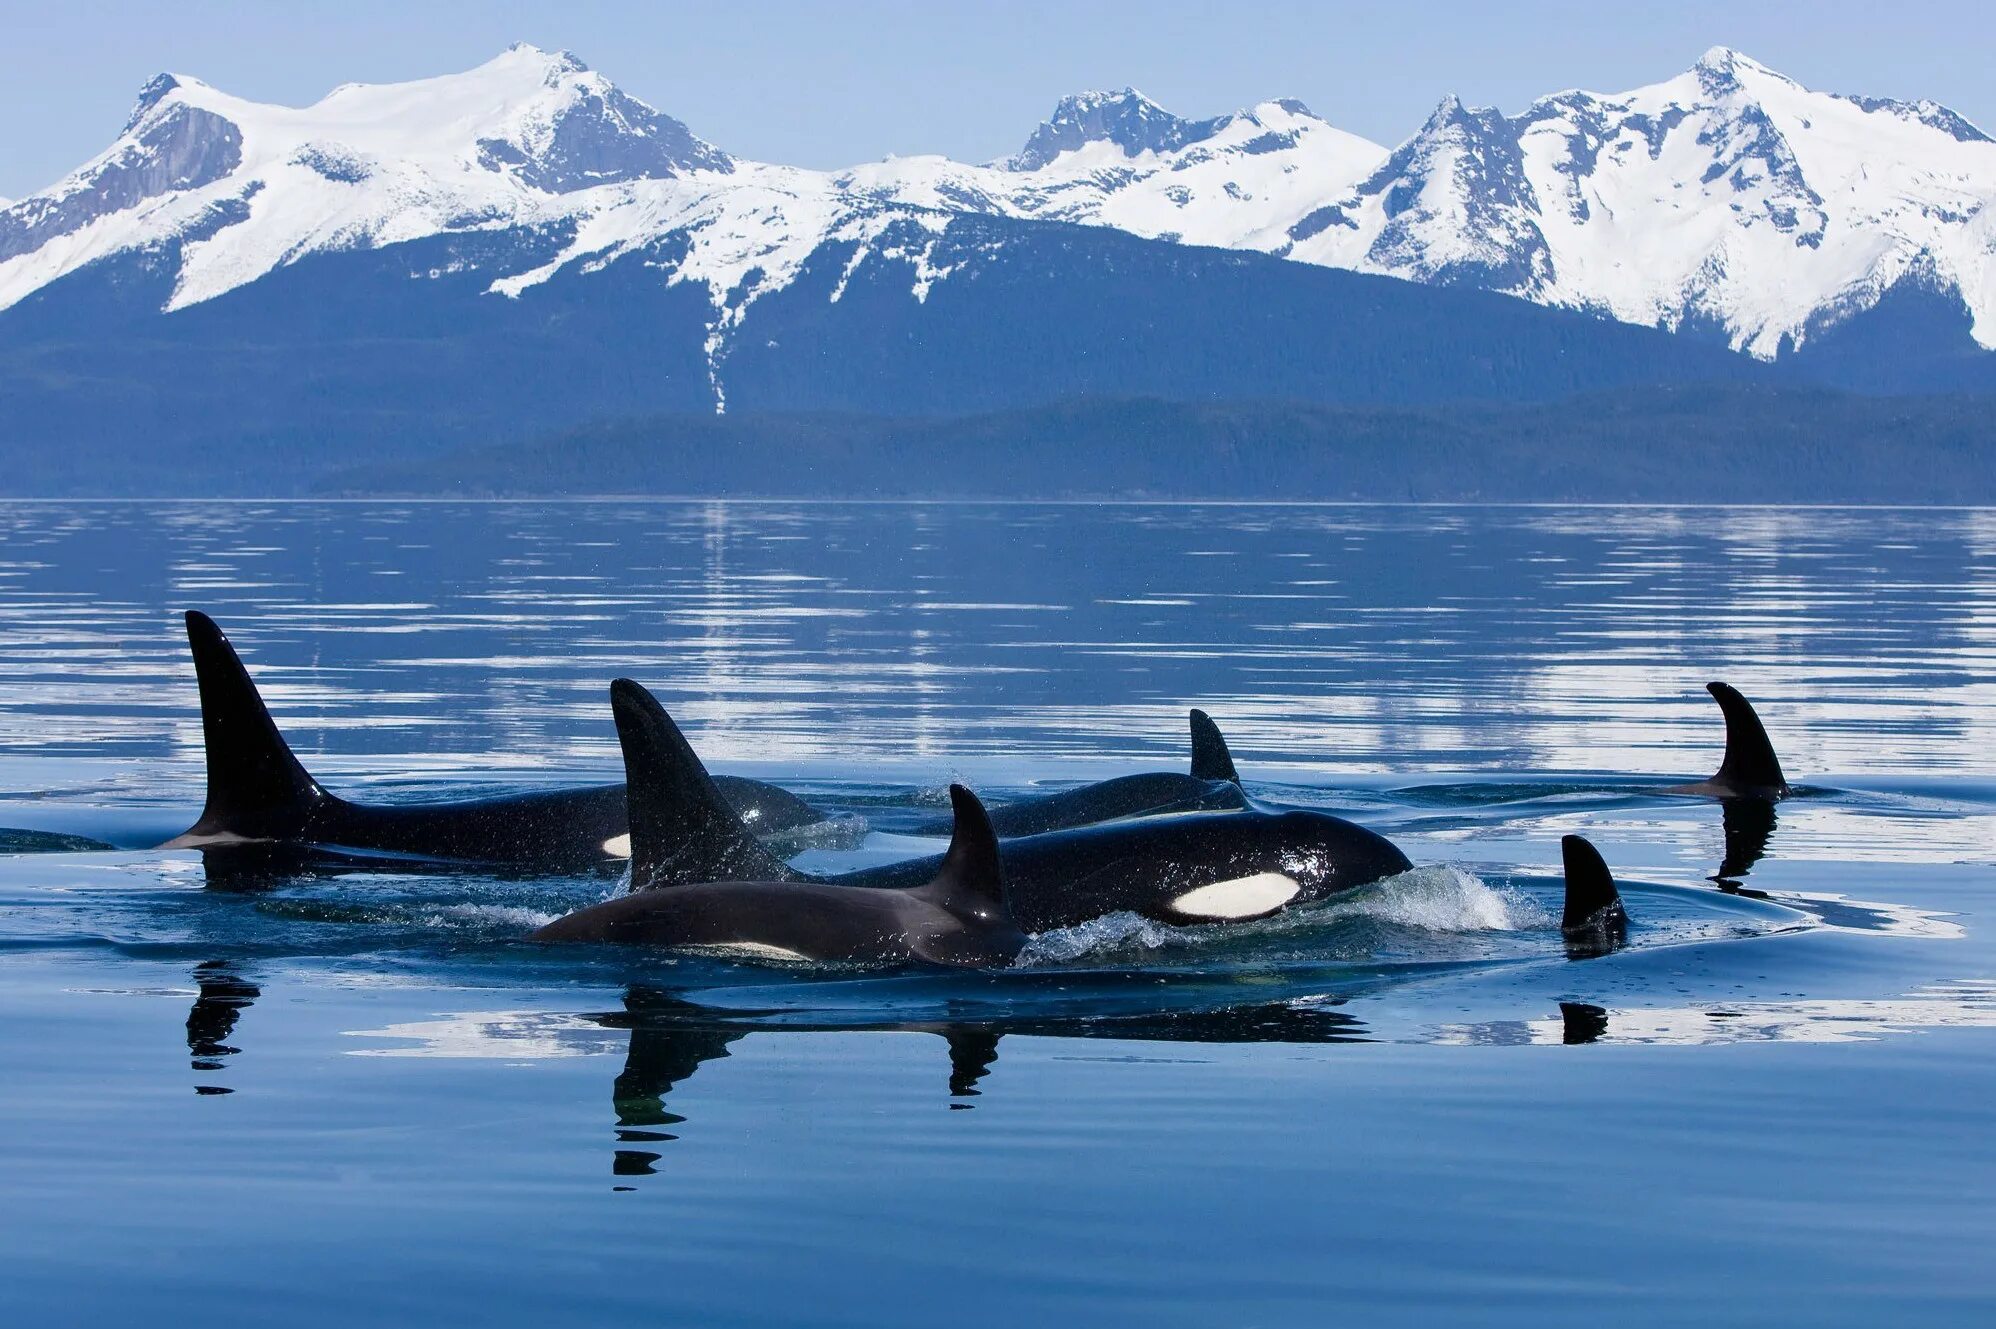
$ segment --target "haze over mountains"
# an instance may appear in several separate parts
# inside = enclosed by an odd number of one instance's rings
[[[471,72],[397,85],[345,85],[307,109],[253,104],[181,75],[149,82],[117,142],[54,187],[0,209],[0,386],[13,403],[12,449],[74,473],[139,446],[189,462],[237,444],[292,481],[330,466],[657,412],[843,410],[904,416],[1032,407],[1075,396],[1414,404],[1545,400],[1571,394],[1713,381],[1922,394],[1996,388],[1996,142],[1942,106],[1814,92],[1723,48],[1672,79],[1624,94],[1556,93],[1510,116],[1444,98],[1428,122],[1393,149],[1346,133],[1292,99],[1187,121],[1129,90],[1068,97],[1009,160],[981,165],[910,156],[828,173],[741,160],[567,56],[519,45]]]

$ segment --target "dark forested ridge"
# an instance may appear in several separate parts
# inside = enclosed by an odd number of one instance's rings
[[[1969,395],[1862,401],[1828,392],[1972,394],[1996,385],[1958,307],[1915,292],[1819,336],[1804,353],[1765,365],[1693,332],[1665,333],[1479,291],[1423,285],[1059,224],[962,218],[922,253],[950,275],[911,295],[912,260],[876,256],[854,268],[851,244],[827,241],[788,286],[755,299],[723,338],[704,286],[666,281],[674,240],[589,271],[570,268],[512,298],[491,292],[490,262],[560,251],[563,231],[475,233],[307,257],[231,293],[168,314],[173,267],[156,256],[87,266],[0,314],[0,494],[281,496],[341,487],[516,491],[988,494],[1123,493],[1354,496],[1628,497],[1686,494],[1938,498],[1980,486],[1982,410]]]
[[[1629,389],[1548,403],[1381,407],[1282,402],[1181,403],[1158,400],[1081,400],[1025,410],[917,419],[822,413],[668,416],[603,423],[512,445],[470,449],[423,461],[351,468],[327,474],[315,486],[321,493],[456,495],[726,495],[788,497],[1122,497],[1332,500],[1971,503],[1996,501],[1996,417],[1987,398],[1863,398],[1813,389]]]
[[[489,261],[559,250],[564,234],[480,233],[306,257],[243,289],[169,313],[171,264],[133,260],[98,264],[61,279],[0,316],[0,445],[5,493],[292,493],[339,465],[429,456],[453,448],[639,415],[713,413],[719,388],[731,413],[842,411],[878,416],[956,415],[1037,407],[1080,396],[1403,404],[1474,400],[1530,401],[1634,385],[1767,380],[1777,372],[1715,345],[1496,296],[1314,268],[1267,257],[1142,240],[1106,230],[975,218],[953,226],[927,260],[952,272],[914,299],[910,263],[876,257],[848,273],[852,245],[827,242],[790,286],[757,299],[710,359],[714,310],[702,285],[666,281],[670,243],[588,272],[569,270],[512,298],[490,292]]]

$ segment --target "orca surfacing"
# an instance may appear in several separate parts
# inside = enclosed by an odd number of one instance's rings
[[[214,620],[196,610],[185,615],[200,691],[208,771],[208,801],[195,826],[160,847],[210,850],[210,865],[254,879],[289,876],[322,865],[365,866],[374,857],[411,858],[506,869],[565,871],[620,864],[630,856],[624,789],[616,784],[428,804],[359,804],[331,793],[302,767],[278,730],[239,656]],[[1246,806],[1224,738],[1203,711],[1191,711],[1191,774],[1152,773],[1109,780],[1003,807],[991,816],[999,835],[1014,836],[1139,815],[1209,808]],[[712,776],[723,797],[755,836],[795,843],[792,833],[827,824],[827,816],[784,788],[755,779]]]
[[[240,658],[220,628],[204,613],[188,611],[185,623],[197,673],[207,762],[207,804],[194,826],[161,848],[231,849],[247,846],[306,846],[483,866],[555,871],[579,870],[622,862],[629,855],[625,791],[615,784],[460,801],[402,805],[360,804],[331,793],[306,771],[284,740]],[[719,776],[716,788],[758,833],[774,833],[824,821],[824,816],[785,790],[754,780]]]
[[[1792,792],[1766,730],[1751,703],[1735,687],[1715,680],[1705,686],[1722,710],[1726,730],[1725,751],[1719,770],[1706,780],[1671,787],[1662,792],[1713,797],[1723,800],[1746,798],[1773,802],[1787,797]]]
[[[1189,713],[1191,752],[1189,773],[1151,772],[1111,778],[1063,791],[1021,799],[990,811],[990,818],[998,835],[1006,840],[1134,817],[1197,811],[1239,810],[1249,805],[1223,734],[1204,710],[1192,709]],[[941,833],[948,825],[929,821],[917,827],[917,833]]]
[[[1609,953],[1626,942],[1629,920],[1623,901],[1604,859],[1590,841],[1578,835],[1565,835],[1561,841],[1565,895],[1560,929],[1570,958],[1588,958]]]
[[[926,881],[910,888],[864,890],[803,880],[698,882],[622,896],[579,910],[539,929],[530,939],[545,942],[588,942],[705,950],[748,957],[833,963],[902,964],[915,962],[954,967],[990,968],[1011,963],[1027,941],[1008,909],[997,838],[983,807],[966,787],[951,786],[955,825],[950,847]]]
[[[1126,910],[1178,925],[1264,917],[1289,906],[1331,898],[1412,867],[1402,852],[1383,837],[1329,814],[1305,810],[1273,812],[1250,806],[1244,809],[1143,817],[999,842],[1009,906],[1020,928],[1039,933]],[[775,857],[746,831],[669,715],[642,686],[622,678],[612,685],[612,702],[625,755],[632,840],[632,893],[721,880],[809,882],[848,888],[912,889],[930,880],[942,860],[927,857],[825,878],[803,873]]]

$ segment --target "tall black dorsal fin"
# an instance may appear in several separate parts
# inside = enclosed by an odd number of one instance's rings
[[[335,801],[299,763],[278,729],[239,656],[217,624],[204,613],[189,610],[184,617],[195,666],[201,706],[207,773],[207,799],[201,818],[181,839],[226,835],[253,838],[279,838],[300,835],[316,808]]]
[[[1562,840],[1565,898],[1561,927],[1568,934],[1592,931],[1609,931],[1626,928],[1627,916],[1611,873],[1599,852],[1587,839],[1577,835],[1566,835]]]
[[[1225,739],[1217,726],[1205,711],[1194,708],[1189,713],[1191,740],[1191,761],[1190,774],[1196,779],[1239,782],[1239,777]]]
[[[612,705],[627,772],[626,798],[631,836],[632,891],[692,882],[793,880],[799,875],[761,846],[731,807],[671,717],[644,687],[628,679],[617,679],[611,686]]]
[[[980,801],[965,785],[951,784],[950,791],[955,819],[949,848],[928,887],[944,898],[981,904],[1008,915],[997,838],[988,814]]]
[[[1707,689],[1722,709],[1726,727],[1726,748],[1722,765],[1711,781],[1713,785],[1724,786],[1742,793],[1776,797],[1788,793],[1788,786],[1772,744],[1755,710],[1743,695],[1725,682],[1714,681],[1707,684]]]

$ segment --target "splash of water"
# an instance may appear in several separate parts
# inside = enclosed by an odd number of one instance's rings
[[[514,905],[467,903],[454,903],[431,907],[409,921],[426,925],[485,933],[504,934],[537,930],[561,916],[559,912]]]
[[[1192,952],[1216,947],[1328,931],[1357,920],[1428,933],[1515,932],[1553,927],[1554,919],[1528,895],[1492,887],[1470,872],[1450,865],[1416,867],[1338,899],[1290,909],[1260,920],[1233,924],[1170,926],[1125,911],[1033,936],[1015,963],[1020,967],[1059,965],[1176,950]]]
[[[1099,957],[1126,951],[1160,951],[1175,945],[1197,944],[1200,934],[1215,931],[1209,928],[1172,928],[1127,911],[1102,916],[1076,925],[1033,935],[1014,963],[1022,968],[1071,963],[1086,957]]]
[[[1322,905],[1318,912],[1370,918],[1387,924],[1441,933],[1530,930],[1551,927],[1555,921],[1533,898],[1518,892],[1495,888],[1468,871],[1449,865],[1425,865],[1380,881],[1348,897]]]

